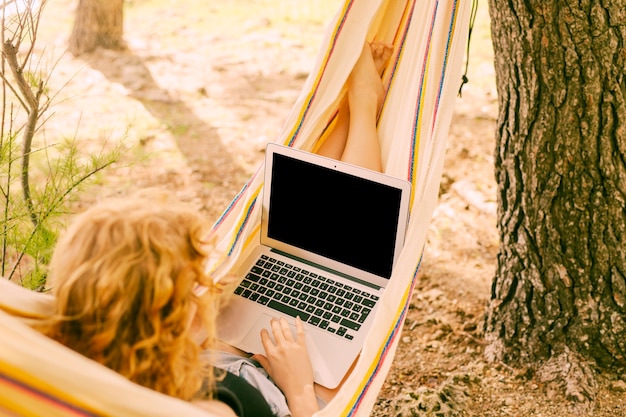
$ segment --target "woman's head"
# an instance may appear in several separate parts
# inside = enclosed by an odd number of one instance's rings
[[[50,335],[78,352],[107,366],[135,382],[167,394],[187,399],[199,388],[204,374],[198,360],[199,348],[189,331],[192,316],[197,311],[211,335],[215,309],[208,300],[199,301],[192,291],[197,284],[210,286],[203,267],[206,256],[203,238],[208,231],[202,217],[192,208],[169,201],[137,197],[104,201],[79,215],[58,242],[51,262],[48,282],[57,298],[57,317],[49,330]]]

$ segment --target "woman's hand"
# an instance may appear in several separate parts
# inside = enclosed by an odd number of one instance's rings
[[[272,337],[266,329],[261,330],[261,338],[267,356],[254,354],[253,358],[261,364],[285,395],[293,417],[308,416],[319,410],[314,390],[313,371],[309,356],[306,348],[304,328],[299,316],[296,320],[296,334],[295,339],[289,324],[285,319],[273,319],[271,323]]]

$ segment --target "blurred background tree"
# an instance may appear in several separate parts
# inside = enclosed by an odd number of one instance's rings
[[[123,38],[123,0],[79,0],[74,23],[68,46],[69,51],[75,56],[90,52],[99,47],[107,49],[123,49],[125,45]]]

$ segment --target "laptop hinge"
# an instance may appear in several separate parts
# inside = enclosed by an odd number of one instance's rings
[[[306,260],[292,255],[282,251],[273,248],[269,251],[277,253],[281,255],[316,268],[321,269],[333,274],[338,275],[345,278],[355,282],[361,285],[369,287],[374,289],[378,291],[382,289],[382,287],[341,272],[332,269]]]

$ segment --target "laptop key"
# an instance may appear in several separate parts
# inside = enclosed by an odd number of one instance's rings
[[[316,316],[312,316],[307,322],[315,326],[318,326],[321,320],[320,318]]]
[[[308,321],[310,314],[292,307],[276,301],[272,299],[268,304],[269,307],[286,314],[292,317],[297,317],[299,316],[302,321]]]
[[[367,307],[371,308],[374,307],[375,303],[375,301],[370,299],[363,299],[362,304]]]
[[[361,326],[361,324],[357,323],[354,322],[345,318],[344,318],[340,320],[340,325],[353,330],[359,330]]]
[[[363,323],[369,314],[371,310],[367,309],[363,309],[361,313],[361,316],[358,321],[359,323]]]

